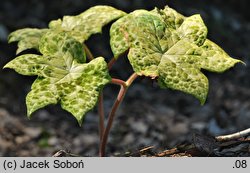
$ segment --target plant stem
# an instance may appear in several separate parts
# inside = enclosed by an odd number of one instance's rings
[[[116,57],[113,57],[108,63],[108,69],[110,70],[115,62],[120,58],[118,57],[122,57],[121,56],[128,53],[128,51],[125,51],[125,52]]]
[[[113,120],[115,116],[115,114],[118,108],[124,97],[127,90],[127,88],[125,88],[122,84],[118,95],[116,100],[115,101],[113,105],[110,113],[109,116],[106,128],[105,128],[102,140],[101,141],[100,153],[99,153],[101,157],[104,157],[105,155],[105,151],[108,137],[110,130],[112,126]]]
[[[114,84],[121,86],[124,86],[126,89],[127,85],[126,82],[120,79],[112,78],[111,83]]]
[[[100,147],[99,156],[104,157],[105,155],[105,151],[108,138],[109,133],[112,126],[115,115],[116,112],[119,106],[123,100],[124,97],[126,93],[128,88],[137,77],[138,75],[134,73],[135,74],[132,74],[126,82],[122,80],[113,78],[111,81],[112,84],[120,85],[120,89],[116,99],[114,103],[110,112],[106,128],[105,128],[102,140],[101,141]]]
[[[110,70],[115,62],[116,62],[116,58],[113,57],[109,62],[108,65],[108,69]]]
[[[99,131],[100,141],[101,141],[103,136],[104,130],[105,129],[104,126],[104,113],[103,98],[103,92],[100,92],[98,103],[98,107],[99,121]]]
[[[138,76],[136,73],[134,73],[128,78],[129,79],[125,82],[127,87],[129,87]]]
[[[94,56],[93,55],[86,44],[83,43],[83,47],[85,52],[86,52],[87,57],[89,60],[90,61],[94,59]]]

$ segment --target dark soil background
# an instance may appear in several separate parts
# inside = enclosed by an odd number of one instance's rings
[[[231,56],[243,60],[247,65],[238,64],[232,69],[222,74],[203,72],[208,76],[210,83],[210,89],[207,101],[204,106],[200,106],[199,102],[191,96],[176,91],[159,89],[155,83],[147,79],[139,78],[129,90],[117,114],[110,136],[107,148],[108,156],[120,156],[129,151],[133,152],[152,145],[157,152],[172,148],[180,144],[191,143],[193,134],[199,134],[203,136],[214,136],[236,132],[250,127],[250,66],[250,14],[249,9],[250,1],[244,0],[230,0],[226,1],[214,0],[193,0],[189,1],[179,0],[159,0],[155,1],[143,0],[106,0],[102,1],[94,0],[46,0],[42,1],[36,0],[1,0],[0,5],[0,67],[2,67],[9,61],[15,57],[16,44],[7,44],[7,37],[9,33],[17,29],[28,27],[45,28],[50,20],[60,18],[65,15],[76,15],[93,6],[103,4],[110,5],[128,12],[141,8],[150,10],[156,7],[163,8],[166,4],[187,16],[197,13],[201,14],[209,30],[209,38],[225,49]],[[49,106],[36,112],[31,120],[26,118],[25,96],[29,91],[34,77],[21,76],[12,70],[5,69],[0,71],[0,156],[51,156],[59,150],[66,150],[72,153],[83,156],[98,156],[98,117],[96,109],[88,113],[83,126],[79,127],[75,119],[68,113],[64,111],[58,106]],[[108,33],[109,25],[103,29],[103,34],[93,36],[86,42],[96,56],[113,57],[108,43],[109,39]],[[118,77],[125,79],[133,72],[126,58],[121,58],[111,72],[113,77]],[[108,86],[105,90],[105,106],[107,113],[119,88]],[[230,150],[229,156],[250,156],[249,142]]]

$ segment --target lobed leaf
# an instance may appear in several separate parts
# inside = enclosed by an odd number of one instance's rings
[[[57,104],[60,97],[58,94],[57,90],[57,86],[55,84],[57,80],[58,79],[50,78],[38,77],[34,82],[32,85],[31,90],[27,95],[26,98],[27,114],[30,119],[32,113],[39,109],[51,104]]]
[[[175,10],[167,6],[163,9],[160,9],[156,8],[153,10],[151,12],[156,15],[160,16],[160,18],[162,18],[169,29],[174,30],[175,30],[180,27],[180,26],[183,22],[185,18],[182,14],[179,13]]]
[[[64,16],[62,20],[58,19],[50,22],[49,27],[53,29],[57,29],[62,30],[67,32],[73,37],[78,40],[78,41],[83,42],[89,38],[92,34],[100,33],[102,31],[102,27],[109,23],[110,22],[123,16],[127,13],[121,11],[109,6],[105,6],[101,5],[100,6],[96,6],[89,9],[79,15],[75,16]]]
[[[52,56],[62,57],[66,56],[68,62],[66,63],[68,64],[67,66],[71,65],[73,59],[79,60],[77,61],[81,63],[87,62],[86,61],[86,56],[84,50],[83,52],[83,47],[81,43],[77,41],[66,33],[66,32],[55,30],[49,30],[41,39],[39,45],[39,49],[42,54]],[[71,56],[71,58],[68,58],[68,56]]]
[[[215,72],[222,72],[230,68],[241,60],[234,59],[227,55],[221,48],[211,41],[207,39],[207,29],[200,15],[193,15],[189,17],[185,17],[168,7],[163,10],[155,9],[151,11],[141,10],[137,10],[119,19],[111,26],[110,33],[111,36],[110,41],[111,47],[115,57],[117,58],[123,53],[128,50],[128,58],[135,72],[139,75],[150,76],[148,77],[154,78],[158,77],[158,81],[161,87],[179,90],[195,96],[203,104],[206,99],[208,91],[208,80],[204,74],[199,70],[204,69]]]
[[[49,23],[49,29],[26,28],[17,30],[13,32],[9,35],[9,42],[18,42],[18,48],[15,54],[18,54],[23,51],[29,49],[33,48],[39,51],[39,46],[40,40],[45,33],[53,31],[57,33],[62,32],[67,32],[74,38],[81,42],[85,41],[93,34],[99,33],[102,31],[102,27],[112,21],[121,17],[125,15],[126,13],[109,6],[95,6],[76,16],[66,16],[62,19],[54,20]]]
[[[165,53],[163,55],[160,63],[158,67],[159,77],[158,81],[161,87],[166,88],[170,88],[182,91],[193,95],[200,100],[201,104],[204,104],[207,96],[208,88],[208,80],[204,74],[200,72],[200,65],[199,65],[201,57],[201,52],[197,51],[197,45],[183,40],[178,42]]]
[[[79,71],[75,72],[82,74],[77,78],[72,77],[68,82],[64,82],[60,81],[60,78],[45,78],[41,77],[37,79],[32,86],[32,90],[28,94],[26,98],[27,109],[28,111],[28,116],[30,116],[34,111],[50,104],[60,103],[63,109],[64,109],[71,113],[78,121],[81,126],[85,114],[89,111],[95,106],[98,99],[99,93],[103,86],[110,82],[110,77],[107,70],[107,64],[102,57],[98,57],[100,58],[96,58],[87,64],[82,64],[83,68]]]
[[[9,43],[14,42],[18,42],[18,48],[16,52],[16,54],[18,54],[23,51],[28,49],[32,49],[33,48],[39,50],[39,42],[41,38],[48,30],[49,29],[45,29],[27,28],[23,28],[25,29],[20,29],[15,31],[10,34],[8,40],[9,38]]]
[[[47,105],[52,104],[61,103],[62,108],[73,114],[80,124],[82,123],[85,113],[92,109],[95,105],[99,96],[99,92],[103,86],[110,82],[110,78],[106,62],[102,57],[97,58],[88,63],[82,63],[85,57],[81,43],[70,37],[65,33],[60,33],[48,32],[41,39],[40,45],[39,45],[42,55],[27,54],[19,56],[13,60],[6,64],[4,68],[11,68],[24,75],[38,75],[38,76],[26,98],[26,102],[28,115],[30,117],[33,112]]]

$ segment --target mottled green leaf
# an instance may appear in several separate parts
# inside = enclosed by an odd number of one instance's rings
[[[204,59],[205,60],[201,62],[201,68],[214,72],[216,72],[220,73],[225,71],[229,69],[227,68],[233,67],[235,64],[240,62],[244,64],[243,62],[237,59],[234,59],[229,56],[225,51],[216,44],[208,39],[206,39],[206,40],[202,46],[200,47],[204,50],[202,56]]]
[[[179,39],[184,39],[191,42],[197,44],[195,45],[201,46],[204,42],[206,40],[207,34],[207,29],[200,15],[194,15],[190,17],[187,17],[177,30],[178,36],[181,38]]]
[[[161,87],[166,88],[170,88],[182,91],[191,94],[200,100],[202,104],[205,102],[208,90],[208,80],[205,75],[201,73],[200,69],[204,69],[215,72],[222,72],[233,66],[240,61],[232,58],[225,53],[219,46],[207,39],[207,29],[200,15],[193,15],[189,17],[185,17],[168,7],[163,10],[155,9],[151,11],[139,10],[133,12],[119,19],[111,26],[110,33],[111,37],[110,41],[111,47],[115,57],[117,58],[123,53],[128,50],[128,58],[135,72],[139,75],[150,76],[148,77],[154,78],[158,77],[158,80]]]
[[[57,86],[55,84],[57,80],[58,79],[50,78],[38,77],[34,82],[32,85],[31,90],[27,95],[26,98],[27,113],[29,118],[30,118],[32,113],[39,109],[51,104],[57,104],[60,97],[58,94],[57,90]]]
[[[160,9],[156,8],[150,12],[152,12],[152,13],[161,17],[164,21],[168,28],[172,30],[175,30],[180,27],[180,26],[183,22],[185,18],[182,14],[179,13],[175,10],[167,6],[163,9]]]
[[[52,104],[61,103],[62,108],[72,113],[77,120],[81,124],[85,114],[95,106],[101,89],[106,84],[110,81],[107,65],[104,58],[100,57],[95,59],[88,63],[81,63],[78,61],[83,59],[84,55],[81,43],[69,37],[64,33],[52,33],[48,32],[41,40],[42,40],[39,46],[43,55],[26,54],[19,56],[5,65],[5,68],[11,68],[24,75],[38,75],[38,77],[32,86],[32,89],[26,97],[26,101],[29,117],[35,111],[47,105]],[[45,40],[50,37],[52,40]],[[59,37],[54,37],[54,34],[55,34]]]
[[[192,43],[182,40],[178,42],[165,53],[163,55],[160,64],[158,65],[159,79],[159,83],[161,87],[165,87],[179,90],[193,95],[201,101],[202,105],[205,101],[207,96],[208,88],[208,80],[205,75],[200,72],[200,65],[201,55],[202,51],[197,50],[198,46]]]
[[[60,57],[68,56],[72,56],[72,57],[68,63],[71,64],[71,60],[73,59],[77,59],[78,61],[79,62],[84,63],[86,60],[86,56],[84,50],[83,52],[83,47],[80,43],[70,36],[66,32],[55,30],[50,30],[41,38],[39,46],[39,49],[42,54],[47,55]]]
[[[48,29],[44,29],[28,28],[23,28],[25,29],[20,29],[13,32],[9,35],[9,43],[12,42],[18,42],[18,48],[16,52],[17,54],[23,51],[28,49],[32,49],[33,48],[38,50],[39,48],[39,42],[42,36],[46,33]]]
[[[102,31],[102,27],[109,23],[110,22],[123,16],[127,14],[122,11],[118,10],[114,8],[113,7],[100,5],[101,6],[96,6],[89,9],[79,15],[73,16],[64,16],[62,20],[55,20],[50,22],[49,27],[53,29],[57,29],[62,30],[67,32],[73,37],[78,40],[78,41],[83,42],[89,38],[92,34],[100,33]]]

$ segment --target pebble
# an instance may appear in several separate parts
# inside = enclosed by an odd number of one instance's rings
[[[30,137],[26,135],[24,136],[19,136],[15,137],[15,142],[18,144],[22,144],[29,141],[30,139]]]
[[[122,144],[125,146],[135,142],[135,136],[133,134],[129,133],[130,134],[125,135],[122,141]]]
[[[49,120],[51,117],[49,113],[49,112],[44,109],[41,109],[41,111],[40,109],[38,113],[37,111],[38,116],[40,120]]]
[[[42,129],[38,127],[37,128],[33,127],[26,127],[24,130],[25,133],[32,138],[38,137],[42,132]]]
[[[51,137],[48,139],[48,143],[50,146],[54,146],[58,143],[59,139],[56,137]]]
[[[188,132],[188,123],[182,122],[174,124],[169,128],[169,133],[173,133],[172,134],[177,136],[178,135],[184,134]]]
[[[85,144],[86,145],[92,145],[98,142],[99,141],[99,137],[97,135],[93,134],[84,134],[81,138],[81,139]]]
[[[191,124],[191,129],[201,131],[205,129],[207,124],[208,123],[204,122],[200,121],[202,122],[195,122]]]
[[[135,122],[131,124],[132,129],[136,131],[134,132],[138,132],[144,134],[146,133],[148,129],[148,125],[141,121],[137,121],[139,122]]]

